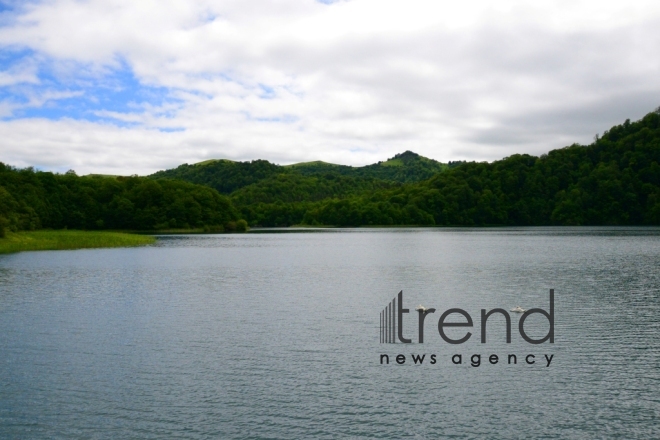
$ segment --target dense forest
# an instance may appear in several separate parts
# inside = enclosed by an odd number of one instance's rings
[[[452,162],[445,164],[421,156],[410,151],[406,151],[386,161],[362,167],[355,167],[326,163],[321,161],[302,163],[285,166],[276,165],[264,160],[256,160],[249,162],[236,162],[228,160],[211,160],[192,165],[184,164],[174,169],[160,171],[150,176],[154,179],[176,179],[209,186],[224,194],[230,194],[239,189],[262,180],[282,175],[298,176],[305,176],[336,175],[355,178],[357,183],[361,179],[377,179],[390,182],[419,182],[425,180],[442,171],[457,166],[463,162]],[[294,181],[305,186],[313,185],[314,180],[307,181],[299,178]]]
[[[61,175],[48,172],[37,172],[32,169],[17,169],[0,163],[0,229],[19,230],[31,230],[45,228],[149,230],[177,228],[204,228],[208,230],[245,229],[245,221],[239,220],[240,216],[229,199],[210,188],[181,181],[155,181],[151,179],[136,177],[80,177],[71,172]]]
[[[272,176],[286,172],[285,168],[271,163],[265,160],[255,160],[251,162],[236,162],[228,160],[213,160],[191,165],[184,164],[174,169],[160,171],[148,177],[157,180],[181,180],[210,187],[223,194],[229,194],[238,189]]]
[[[385,161],[361,167],[355,167],[331,164],[319,161],[295,164],[287,166],[294,172],[308,176],[329,173],[358,178],[370,178],[396,182],[407,183],[419,182],[427,179],[442,171],[455,167],[463,163],[462,161],[450,162],[446,164],[424,157],[410,151],[405,151]]]
[[[660,225],[660,109],[636,122],[627,121],[612,128],[586,146],[576,144],[536,157],[520,153],[495,162],[453,162],[442,164],[407,151],[386,161],[363,167],[351,167],[317,162],[280,166],[261,160],[249,162],[214,161],[163,171],[148,177],[113,177],[62,175],[0,165],[0,229],[20,230],[44,228],[115,229],[147,230],[203,228],[207,230],[244,230],[247,222],[252,226],[327,225],[338,226],[395,225],[445,225],[468,226],[508,225]]]
[[[587,146],[575,145],[552,151],[540,157],[516,155],[491,163],[466,163],[440,173],[423,182],[370,190],[344,197],[334,197],[313,203],[292,201],[283,194],[260,200],[259,205],[242,203],[240,198],[233,199],[249,222],[266,226],[294,224],[349,226],[374,225],[448,225],[471,226],[502,225],[660,225],[660,111],[656,110],[639,121],[615,126]]]

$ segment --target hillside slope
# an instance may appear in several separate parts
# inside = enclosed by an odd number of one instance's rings
[[[351,177],[371,178],[402,183],[420,182],[427,179],[460,163],[445,164],[419,155],[410,151],[405,151],[385,161],[361,167],[354,167],[330,164],[320,161],[296,164],[287,166],[299,173],[305,175],[316,175],[329,172]]]
[[[168,180],[158,181],[137,177],[80,177],[70,172],[64,175],[35,171],[30,168],[20,170],[0,163],[0,236],[3,230],[17,231],[47,228],[155,230],[173,228],[198,228],[211,227],[215,230],[231,229],[240,218],[229,198],[208,187],[181,181]]]
[[[174,179],[209,186],[224,194],[229,194],[241,188],[281,174],[293,174],[305,176],[318,176],[330,174],[355,178],[380,179],[386,181],[405,183],[423,181],[438,173],[448,169],[449,165],[426,158],[409,151],[393,156],[387,161],[361,167],[355,167],[332,164],[320,161],[301,163],[283,166],[273,164],[265,160],[256,160],[249,162],[236,162],[228,160],[211,160],[192,165],[184,164],[176,168],[157,172],[148,177],[155,179]]]
[[[350,226],[374,224],[476,225],[660,225],[660,111],[654,111],[635,123],[627,121],[606,131],[602,136],[589,146],[575,145],[552,151],[540,157],[519,154],[491,163],[469,163],[435,176],[427,181],[390,190],[384,190],[338,200],[327,200],[307,210],[302,223]]]
[[[235,228],[240,219],[245,219],[253,226],[285,226],[297,224],[347,226],[388,225],[524,226],[559,225],[660,225],[660,109],[635,122],[626,121],[607,131],[590,145],[575,145],[551,151],[539,157],[520,153],[492,163],[463,163],[456,167],[442,166],[443,172],[434,172],[439,164],[407,151],[383,163],[354,168],[316,162],[283,167],[261,160],[249,162],[214,161],[199,165],[186,165],[156,174],[154,178],[61,175],[0,165],[0,231],[47,228],[116,229],[211,228],[217,230]],[[422,181],[406,181],[432,172],[432,177]],[[228,197],[208,187],[214,185],[232,194]],[[172,180],[179,175],[190,182]]]
[[[154,179],[168,179],[181,180],[192,183],[208,186],[224,194],[229,194],[238,189],[275,175],[286,172],[285,168],[262,159],[249,162],[236,162],[228,160],[213,160],[191,165],[183,164],[176,168],[157,172],[147,177]]]

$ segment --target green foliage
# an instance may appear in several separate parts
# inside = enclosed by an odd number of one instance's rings
[[[5,217],[1,216],[0,217],[0,238],[5,238],[7,234],[7,227],[9,226],[9,222]]]
[[[297,173],[308,176],[329,173],[339,174],[343,176],[358,178],[370,178],[402,183],[419,182],[427,179],[438,173],[448,169],[448,165],[421,156],[411,151],[407,151],[396,155],[386,161],[361,167],[354,167],[329,164],[322,162],[312,162],[290,166]]]
[[[627,121],[610,129],[588,146],[574,145],[537,157],[519,153],[493,163],[457,162],[441,164],[408,151],[384,162],[363,167],[350,167],[317,162],[310,162],[283,167],[261,160],[249,162],[215,161],[159,172],[149,178],[127,177],[79,177],[72,173],[61,175],[16,169],[0,164],[0,219],[5,219],[3,228],[11,231],[51,228],[159,230],[196,228],[207,232],[246,231],[248,226],[286,226],[298,224],[346,226],[391,225],[455,225],[472,226],[495,225],[660,225],[660,113],[655,111],[636,122]],[[208,186],[232,195],[227,198]]]
[[[419,182],[451,167],[406,150],[387,161],[362,167],[352,167],[317,161],[284,166],[275,165],[263,160],[248,162],[236,162],[224,160],[208,161],[193,165],[184,164],[175,169],[158,172],[149,177],[156,179],[179,179],[209,186],[225,194],[231,194],[232,201],[251,225],[266,226],[287,226],[301,223],[308,209],[312,209],[316,202],[353,197],[379,190],[386,190],[400,187],[403,182]],[[373,215],[368,217],[365,224],[381,224]],[[461,162],[457,162],[452,165],[457,166]]]
[[[628,122],[610,129],[589,146],[574,145],[537,157],[519,154],[491,163],[461,163],[422,182],[399,185],[373,180],[370,187],[362,181],[355,180],[333,191],[315,191],[311,188],[316,185],[320,188],[327,184],[318,176],[315,182],[286,177],[281,177],[281,185],[272,179],[235,192],[231,197],[252,225],[281,226],[296,224],[350,226],[377,225],[454,225],[473,226],[496,225],[660,225],[660,115],[654,111],[636,123]],[[403,160],[399,155],[388,169],[399,169]],[[355,191],[348,189],[353,184]]]
[[[448,165],[418,155],[410,151],[406,151],[384,162],[362,167],[355,167],[332,164],[320,161],[301,163],[285,166],[276,165],[264,160],[257,160],[249,162],[235,162],[227,160],[211,160],[192,165],[185,164],[173,169],[158,172],[148,177],[155,179],[176,179],[209,186],[224,194],[230,194],[237,190],[269,179],[269,184],[274,182],[273,178],[283,175],[296,176],[324,176],[331,175],[349,177],[357,179],[375,179],[396,182],[418,182],[429,178],[435,174],[449,168]]]
[[[236,222],[236,231],[239,232],[247,232],[248,228],[247,220],[241,219]]]
[[[154,179],[175,179],[208,186],[223,194],[229,194],[238,189],[283,172],[288,172],[285,168],[263,160],[255,160],[251,162],[235,162],[227,160],[214,160],[192,165],[184,164],[174,169],[160,171],[150,176]]]
[[[45,172],[36,172],[32,169],[16,169],[0,163],[0,216],[6,219],[7,227],[12,231],[40,229],[44,228],[145,230],[202,228],[206,226],[221,225],[238,220],[238,212],[227,197],[210,188],[181,181],[162,180],[134,177],[79,177],[72,173],[61,175]]]
[[[305,175],[325,173],[342,173],[342,171],[350,172],[351,166],[340,165],[329,163],[322,161],[312,161],[310,162],[304,162],[288,165],[286,165],[282,168],[291,169]]]
[[[155,243],[155,238],[150,236],[113,232],[59,230],[61,231],[44,230],[13,233],[8,233],[6,238],[0,239],[0,254],[33,250],[55,250],[88,248],[137,246]]]
[[[573,145],[550,153],[539,158],[527,155],[516,155],[491,163],[468,163],[435,176],[427,181],[393,190],[376,192],[340,201],[329,200],[307,212],[304,219],[309,224],[368,224],[364,213],[368,206],[381,213],[378,221],[396,224],[433,224],[422,213],[430,215],[436,225],[621,225],[660,224],[660,115],[654,112],[635,123],[626,122],[611,129],[590,146]]]
[[[369,178],[356,178],[327,173],[323,175],[306,176],[295,174],[279,174],[235,191],[231,196],[232,200],[239,206],[251,205],[257,203],[277,203],[313,202],[330,198],[351,196],[379,189],[386,189],[401,186],[395,182],[390,182]]]

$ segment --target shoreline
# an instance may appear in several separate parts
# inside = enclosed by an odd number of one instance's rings
[[[97,231],[75,230],[45,230],[7,232],[5,237],[0,239],[0,255],[28,251],[61,250],[69,250],[99,248],[132,247],[154,244],[159,236],[176,235],[224,235],[237,233],[217,232],[208,232],[198,229],[174,229],[150,231],[111,231],[107,230]],[[422,226],[413,225],[407,226],[377,226],[347,227],[325,226],[303,226],[298,225],[286,227],[254,227],[241,234],[344,232],[360,232],[400,229],[435,230],[455,231],[460,230],[473,230],[477,231],[494,230],[508,231],[543,230],[567,233],[590,229],[606,231],[647,230],[657,230],[658,226],[641,225],[631,226],[521,226],[474,227]]]
[[[0,254],[8,254],[26,251],[59,250],[68,250],[98,248],[129,247],[148,245],[156,242],[156,238],[151,235],[141,235],[133,233],[110,231],[55,230],[37,230],[32,231],[7,232],[5,237],[0,239]]]

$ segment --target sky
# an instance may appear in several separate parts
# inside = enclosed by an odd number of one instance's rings
[[[15,166],[62,172],[140,175],[213,158],[247,160],[264,159],[281,164],[318,160],[361,167],[407,150],[444,162],[452,160],[494,161],[516,153],[540,154],[575,143],[588,144],[600,133],[628,119],[637,120],[660,106],[660,1],[500,1],[282,0],[66,0],[28,1],[0,0],[0,161]]]

